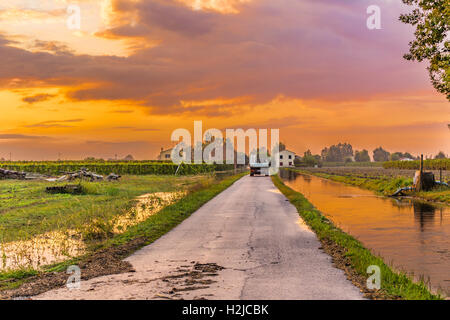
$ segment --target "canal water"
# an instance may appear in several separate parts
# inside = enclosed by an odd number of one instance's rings
[[[393,265],[395,269],[403,271],[417,278],[423,277],[425,281],[429,281],[433,289],[440,289],[445,295],[450,296],[450,207],[430,204],[409,199],[399,200],[377,196],[372,192],[314,176],[306,175],[282,169],[280,175],[286,185],[301,193],[319,210],[343,230],[356,238],[374,253],[382,257],[386,263]]]

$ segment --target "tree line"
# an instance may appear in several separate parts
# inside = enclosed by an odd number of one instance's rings
[[[320,154],[314,155],[309,149],[304,153],[303,157],[296,159],[296,164],[302,164],[310,166],[319,165],[324,162],[339,162],[343,163],[348,162],[371,162],[369,151],[365,149],[361,150],[354,150],[352,145],[348,143],[341,143],[323,148]],[[395,152],[391,153],[380,146],[372,151],[372,158],[374,162],[380,162],[404,160],[417,160],[421,157],[415,156],[408,152]],[[448,157],[441,151],[436,156],[435,154],[434,159],[445,159]]]

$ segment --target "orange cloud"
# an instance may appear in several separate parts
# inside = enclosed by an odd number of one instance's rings
[[[346,140],[359,148],[377,146],[413,152],[439,150],[450,152],[447,127],[443,127],[443,117],[448,116],[448,102],[432,90],[424,65],[402,60],[413,31],[396,19],[403,7],[385,4],[383,11],[383,30],[369,31],[365,26],[365,6],[361,1],[265,0],[243,1],[113,0],[104,2],[102,26],[93,25],[91,34],[85,31],[68,43],[51,39],[51,31],[41,33],[47,40],[29,38],[30,42],[24,46],[25,40],[8,32],[0,34],[0,58],[2,65],[0,78],[0,100],[7,110],[0,122],[6,134],[36,135],[64,139],[64,143],[78,149],[78,155],[116,150],[152,158],[161,146],[168,144],[171,130],[181,127],[190,128],[193,120],[204,120],[205,126],[219,128],[236,127],[281,128],[282,139],[299,152],[309,149],[320,151],[321,147]],[[104,42],[120,42],[131,51],[120,57],[109,47],[103,47]],[[44,150],[69,149],[58,142],[51,142]],[[80,54],[79,48],[96,47],[96,54]],[[26,156],[39,154],[39,150],[24,141],[21,146],[33,149]],[[94,149],[92,141],[102,142],[102,148]],[[0,146],[0,153],[12,148],[9,144]],[[81,121],[74,122],[56,121],[55,118]]]

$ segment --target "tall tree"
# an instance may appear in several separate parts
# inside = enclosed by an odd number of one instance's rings
[[[359,151],[355,151],[355,161],[358,162],[370,162],[370,157],[368,151],[364,149],[365,150]]]
[[[395,152],[390,155],[390,160],[393,161],[397,161],[404,158],[413,159],[414,159],[414,156],[407,152],[404,153],[400,152]]]
[[[311,151],[310,150],[306,150],[308,151],[304,152],[304,156],[301,161],[303,163],[307,165],[305,166],[314,166],[316,165],[321,166],[321,160],[320,162],[321,156],[319,155],[313,155]],[[294,162],[295,164],[295,161]]]
[[[443,153],[445,152],[440,151],[435,157],[435,159],[445,159],[446,157],[447,156]]]
[[[353,156],[353,149],[351,145],[351,144],[344,143],[344,144],[340,143],[337,145],[333,145],[328,148],[324,148],[321,153],[321,156],[324,161],[331,162],[344,162],[346,158],[349,158]]]
[[[415,34],[415,39],[409,43],[410,47],[410,52],[403,57],[408,60],[418,61],[429,60],[429,65],[428,70],[433,86],[440,92],[446,95],[450,101],[450,46],[448,34],[449,30],[450,14],[450,0],[401,0],[406,4],[414,7],[413,11],[408,14],[402,14],[399,19],[406,24],[410,24],[416,27]]]
[[[381,146],[373,151],[373,158],[375,162],[381,162],[388,161],[389,159],[390,153],[382,148]]]

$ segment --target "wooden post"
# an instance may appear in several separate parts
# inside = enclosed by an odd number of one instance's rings
[[[423,154],[421,155],[420,166],[420,173],[422,177],[423,171]]]
[[[417,187],[417,191],[422,191],[423,187],[423,165],[424,167],[423,158],[423,154],[421,154],[420,166],[419,175],[419,179]]]

